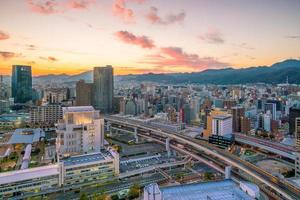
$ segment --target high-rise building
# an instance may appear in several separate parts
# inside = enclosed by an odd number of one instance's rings
[[[80,106],[76,107],[63,107],[63,120],[57,124],[56,130],[57,134],[57,151],[59,155],[68,154],[79,154],[93,152],[99,152],[103,146],[104,142],[104,119],[100,119],[99,111],[95,110],[92,106]]]
[[[296,159],[295,160],[295,175],[296,177],[300,177],[300,117],[298,118],[296,118],[295,121],[294,126],[295,124],[295,130],[296,146],[296,150],[297,150],[295,154]]]
[[[93,106],[102,113],[111,113],[113,108],[112,104],[113,102],[114,83],[113,78],[113,70],[112,66],[107,66],[105,67],[94,67],[94,72],[93,79],[94,77],[94,82],[93,93],[94,91],[93,97],[94,95],[93,102]]]
[[[3,75],[0,75],[0,100],[8,100],[10,98],[11,94],[10,90],[11,90],[7,84],[5,83],[4,83],[3,79]]]
[[[12,86],[12,97],[14,98],[14,102],[17,103],[25,103],[32,100],[32,77],[31,66],[17,65],[13,65],[12,74],[12,80],[11,78]]]
[[[232,107],[232,116],[233,124],[232,122],[233,127],[233,131],[236,132],[241,132],[241,120],[245,115],[245,109],[242,107]]]
[[[272,119],[275,120],[277,119],[276,114],[277,116],[276,107],[276,103],[265,103],[265,107],[263,108],[265,108],[265,112],[270,111],[272,115]]]
[[[242,117],[241,120],[241,132],[245,134],[247,134],[251,129],[251,121],[250,119],[246,117]]]
[[[264,130],[270,132],[271,130],[271,124],[272,116],[270,111],[268,110],[266,114],[264,114],[263,119],[263,126]]]
[[[88,106],[92,105],[92,94],[93,84],[91,83],[87,83],[83,80],[81,80],[76,83],[76,106]]]
[[[291,134],[295,134],[295,119],[299,117],[300,117],[300,108],[298,107],[291,107],[289,110],[289,133]]]
[[[212,133],[213,135],[224,136],[232,134],[232,117],[229,115],[217,115],[212,118]]]

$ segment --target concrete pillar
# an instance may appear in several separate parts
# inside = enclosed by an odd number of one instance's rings
[[[137,128],[135,126],[134,131],[134,136],[137,144],[139,142],[137,132]]]
[[[110,124],[109,126],[109,137],[112,137],[112,130],[110,129],[112,129]]]
[[[166,150],[168,154],[168,158],[169,157],[171,156],[170,145],[170,139],[169,136],[166,140]]]
[[[231,171],[232,167],[230,166],[226,166],[225,169],[225,179],[230,179],[231,177]]]

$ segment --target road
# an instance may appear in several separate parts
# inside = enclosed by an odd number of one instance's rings
[[[176,132],[172,132],[168,130],[163,130],[143,122],[130,119],[126,119],[121,117],[109,116],[105,116],[105,120],[108,121],[112,124],[123,125],[128,127],[137,128],[141,130],[144,130],[149,133],[149,136],[154,135],[162,136],[166,138],[169,138],[183,144],[202,152],[206,154],[217,158],[226,162],[227,164],[237,168],[242,171],[271,188],[275,191],[280,194],[282,198],[290,200],[300,199],[300,190],[289,182],[280,179],[267,172],[248,162],[243,160],[236,156],[230,153],[225,150],[218,148],[213,145],[206,142],[195,139],[188,137]]]

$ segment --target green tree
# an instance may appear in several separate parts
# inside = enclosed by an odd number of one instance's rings
[[[89,200],[89,199],[86,193],[82,193],[80,196],[80,200]]]
[[[207,181],[214,179],[213,178],[213,173],[211,172],[205,172],[204,175],[204,180]]]
[[[140,186],[137,184],[135,184],[131,186],[128,193],[128,198],[130,199],[134,199],[139,197],[140,193]]]

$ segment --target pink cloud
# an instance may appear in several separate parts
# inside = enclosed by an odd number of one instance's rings
[[[2,31],[0,31],[0,40],[5,40],[10,38],[10,36],[6,33]]]
[[[68,0],[64,2],[63,1],[55,0],[27,0],[27,3],[33,12],[34,12],[47,15],[51,14],[62,13],[69,9],[84,10],[88,9],[90,6],[96,3],[96,0]]]
[[[158,9],[155,7],[151,7],[149,12],[146,16],[146,18],[150,23],[155,24],[169,25],[170,24],[183,22],[186,16],[185,11],[182,11],[176,14],[170,14],[163,18],[158,15]]]
[[[119,31],[114,34],[119,38],[117,39],[119,39],[125,43],[141,46],[142,48],[146,48],[150,49],[155,47],[154,41],[150,39],[146,36],[137,36],[127,31]]]
[[[142,61],[139,63],[147,64],[151,64],[157,66],[166,67],[170,67],[181,68],[183,67],[187,69],[186,71],[200,71],[211,68],[222,68],[228,66],[228,64],[219,61],[214,58],[210,57],[200,57],[198,56],[200,55],[187,53],[184,51],[179,47],[162,47],[164,48],[160,48],[159,54],[149,55]]]
[[[96,3],[96,0],[69,0],[67,3],[67,7],[73,9],[79,9],[83,10],[87,9],[92,5]]]
[[[125,0],[115,0],[112,6],[113,12],[116,16],[118,16],[124,20],[126,22],[134,22],[134,14],[133,10],[126,7],[126,3]]]
[[[129,1],[130,2],[141,4],[145,2],[147,0],[114,0],[112,7],[113,14],[119,17],[124,20],[124,21],[128,23],[132,23],[135,22],[135,15],[133,10],[129,8],[128,9],[126,5]]]
[[[199,36],[200,39],[209,43],[214,44],[222,44],[226,41],[223,38],[222,34],[217,30],[215,29],[211,29],[206,33],[204,34]]]
[[[34,12],[47,15],[48,14],[52,14],[61,12],[60,5],[59,3],[54,0],[36,1],[38,0],[27,0],[27,2],[33,12]]]

